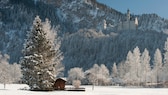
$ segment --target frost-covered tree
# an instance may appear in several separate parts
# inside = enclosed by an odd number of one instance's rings
[[[154,59],[153,66],[154,64],[153,71],[152,70],[154,78],[153,81],[158,83],[160,80],[161,75],[160,77],[162,66],[162,58],[161,51],[158,49],[157,48],[154,55]]]
[[[14,63],[10,65],[10,73],[11,79],[13,83],[18,83],[20,80],[22,76],[21,72],[21,68],[20,64]]]
[[[6,84],[11,82],[10,70],[9,61],[8,63],[9,57],[9,55],[5,54],[3,56],[3,53],[2,55],[0,51],[0,83],[3,83],[4,85],[4,90],[6,88]]]
[[[51,25],[51,21],[48,21],[50,20],[46,18],[45,21],[44,23],[43,21],[43,29],[46,34],[46,36],[50,41],[51,44],[54,45],[55,53],[55,59],[57,60],[53,61],[56,63],[55,66],[56,64],[55,69],[56,69],[55,74],[57,76],[61,76],[62,77],[63,76],[63,72],[62,72],[64,69],[64,67],[62,63],[61,64],[63,57],[61,51],[60,52],[61,41],[57,34],[58,34],[59,28],[58,30],[58,25],[55,29],[54,26],[52,29]]]
[[[135,49],[134,47],[133,54],[130,50],[128,53],[127,58],[125,64],[127,65],[125,65],[127,69],[126,72],[124,79],[127,84],[136,85],[134,84],[139,84],[140,81],[141,83],[141,71],[140,73],[141,67],[140,58],[141,54],[139,49],[137,46]]]
[[[109,71],[107,67],[103,64],[101,64],[100,67],[100,71],[98,72],[102,72],[103,75],[107,78],[109,78]]]
[[[139,48],[137,46],[133,51],[134,64],[135,68],[134,67],[136,74],[137,72],[137,78],[140,78],[141,76],[141,65],[140,58],[141,54]]]
[[[133,52],[129,51],[126,58],[126,61],[119,64],[118,70],[119,74],[119,78],[124,82],[126,83],[124,84],[133,85],[140,85],[138,84],[145,82],[143,83],[149,82],[151,78],[150,74],[151,74],[150,62],[150,58],[148,50],[146,48],[144,51],[141,56],[141,53],[138,47],[134,48]]]
[[[124,65],[125,66],[121,65],[122,66],[124,70],[123,69],[124,72],[122,73],[125,73],[123,79],[124,82],[128,84],[130,84],[132,82],[132,78],[134,74],[135,76],[134,71],[132,73],[132,69],[134,62],[133,58],[133,54],[130,50],[127,55],[126,61],[125,61]],[[121,72],[120,73],[121,75]]]
[[[61,55],[59,49],[59,48],[55,48],[55,46],[51,40],[52,39],[48,38],[48,33],[52,32],[48,30],[51,28],[46,29],[46,27],[44,28],[45,25],[42,23],[40,18],[38,17],[40,16],[36,16],[35,20],[34,20],[32,29],[28,32],[26,41],[25,42],[23,52],[24,56],[22,57],[20,61],[23,77],[23,82],[29,85],[31,90],[53,90],[53,86],[55,79],[56,75],[56,66],[60,63],[61,57],[60,57]],[[59,47],[59,43],[58,46]]]
[[[114,63],[112,69],[112,78],[114,78],[118,76],[118,72],[117,68],[116,63]]]
[[[85,72],[88,73],[89,77],[89,80],[92,84],[97,85],[108,85],[110,81],[109,77],[110,77],[108,68],[103,64],[100,65],[100,66],[96,64],[93,66],[94,67],[90,69]]]
[[[150,74],[151,70],[150,63],[150,59],[151,59],[149,55],[149,51],[145,48],[145,49],[141,56],[141,71],[142,77],[141,75],[142,82],[146,83],[150,81],[150,77],[151,75]]]
[[[75,88],[79,88],[81,84],[81,81],[79,80],[74,80],[73,83],[72,83]]]
[[[98,85],[97,80],[97,74],[99,70],[99,66],[96,64],[94,64],[94,66],[85,72],[88,76],[87,75],[89,82],[90,80],[90,84],[91,83],[94,85]]]
[[[71,83],[75,80],[79,80],[80,82],[84,77],[84,73],[82,69],[82,68],[75,67],[75,68],[70,69],[70,71],[68,71],[68,79]]]
[[[54,41],[58,39],[55,39],[57,35],[56,32],[58,31],[55,31],[55,29],[51,27],[51,21],[48,21],[50,20],[46,18],[45,21],[44,23],[43,21],[43,29],[45,33],[46,31],[46,37],[51,40],[49,41],[53,44],[56,42]]]
[[[163,73],[163,77],[162,75],[163,81],[168,81],[168,72],[167,74],[168,70],[168,37],[165,43],[164,50],[164,60]]]
[[[0,53],[0,83],[3,83],[4,85],[4,90],[5,88],[7,83],[14,83],[19,82],[19,81],[21,77],[21,72],[20,65],[15,63],[13,64],[9,64],[9,61],[8,61],[10,57],[8,56],[10,55],[4,54],[4,55]]]

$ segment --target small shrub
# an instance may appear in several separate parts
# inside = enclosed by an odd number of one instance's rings
[[[75,80],[73,81],[73,85],[75,88],[79,88],[81,84],[81,81],[79,80]]]

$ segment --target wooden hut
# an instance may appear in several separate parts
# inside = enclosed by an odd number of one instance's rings
[[[66,79],[62,78],[60,78],[56,79],[56,80],[53,87],[54,87],[55,90],[64,90],[65,88]]]

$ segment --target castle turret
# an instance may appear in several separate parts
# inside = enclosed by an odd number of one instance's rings
[[[128,8],[127,13],[127,21],[130,21],[130,10]]]

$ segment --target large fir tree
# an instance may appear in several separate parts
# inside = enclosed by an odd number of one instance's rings
[[[56,52],[58,55],[58,51],[53,48],[55,48],[52,42],[47,37],[47,32],[50,32],[48,31],[46,32],[43,26],[44,25],[41,21],[41,20],[38,15],[34,20],[32,30],[28,32],[27,38],[25,42],[23,52],[24,56],[25,57],[21,58],[20,64],[21,62],[21,66],[23,77],[23,82],[24,82],[30,86],[30,90],[53,90],[53,87],[52,87],[55,80],[56,69],[55,68],[58,62],[55,62],[55,58],[60,59],[60,56],[56,56]]]

